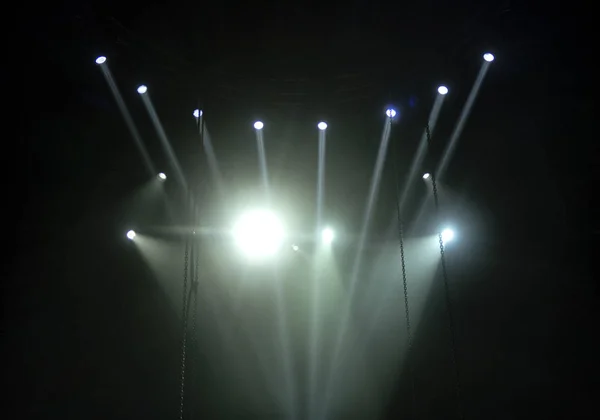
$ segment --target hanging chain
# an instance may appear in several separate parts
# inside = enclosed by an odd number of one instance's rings
[[[187,294],[188,272],[189,250],[189,239],[186,235],[185,244],[184,262],[183,285],[183,301],[182,316],[183,332],[181,346],[181,361],[180,406],[179,419],[183,420],[184,414],[184,401],[186,358],[187,332]]]
[[[401,263],[404,296],[407,339],[408,350],[407,355],[411,385],[412,401],[412,420],[416,419],[416,411],[417,413],[416,402],[415,375],[411,359],[413,352],[412,332],[410,320],[410,315],[407,284],[407,280],[404,247],[404,232],[400,198],[399,172],[397,162],[397,153],[394,146],[394,168],[396,183],[396,205],[399,240]]]
[[[451,298],[444,249],[444,243],[441,230],[439,230],[438,236],[441,260],[441,264],[445,293],[446,307],[450,340],[450,350],[452,363],[454,368],[455,380],[455,387],[458,416],[460,420],[464,420],[464,415],[462,407],[460,372],[458,366],[456,354],[456,346],[455,331]],[[438,224],[440,215],[439,210],[439,204],[437,186],[435,174],[431,173],[431,178],[436,215],[438,218]],[[429,124],[426,124],[426,131],[428,147],[431,152],[431,136]]]

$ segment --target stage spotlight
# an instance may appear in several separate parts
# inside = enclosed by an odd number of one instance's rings
[[[96,64],[102,64],[106,62],[106,57],[104,56],[100,56],[95,60]]]
[[[396,116],[396,112],[395,110],[390,108],[386,110],[386,115],[390,118],[394,118]]]
[[[430,174],[429,173],[425,173],[422,177],[425,181],[426,179],[430,178]]]
[[[147,91],[147,86],[143,85],[141,85],[137,88],[137,92],[140,94],[145,94]]]
[[[328,126],[327,123],[323,122],[319,122],[318,125],[319,130],[323,131],[327,129]]]
[[[448,93],[448,89],[447,87],[442,85],[438,87],[438,93],[441,95],[446,95]]]
[[[200,118],[198,117],[202,116],[203,112],[201,110],[197,109],[196,108],[193,112],[193,116],[196,118]]]
[[[263,122],[259,121],[257,121],[254,123],[254,127],[256,130],[260,130],[263,129],[264,125]]]
[[[255,259],[271,256],[278,251],[284,238],[284,232],[283,225],[273,213],[265,210],[257,210],[245,214],[238,220],[233,229],[233,235],[237,245],[244,254],[249,257]]]
[[[293,246],[292,244],[292,248],[294,251],[298,251],[299,249],[299,247],[298,246],[294,244]]]
[[[136,235],[135,231],[131,230],[129,230],[126,235],[129,240],[133,240],[136,236]]]
[[[334,238],[334,233],[332,229],[330,228],[324,228],[322,232],[322,240],[324,244],[328,245],[332,243]]]
[[[489,53],[485,53],[483,56],[484,60],[488,62],[490,62],[494,61],[495,58],[493,54]]]
[[[167,178],[166,174],[165,174],[161,172],[161,173],[158,174],[158,178],[162,180],[166,180]]]
[[[452,241],[452,240],[454,237],[454,231],[451,229],[447,228],[443,230],[442,230],[441,234],[442,238],[442,241],[444,245],[448,242]]]

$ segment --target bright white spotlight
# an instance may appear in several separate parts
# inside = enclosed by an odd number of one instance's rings
[[[295,251],[298,251],[299,249],[298,245],[294,245],[296,244],[292,245],[292,249]]]
[[[323,122],[319,122],[318,125],[318,129],[322,131],[326,130],[328,126],[327,123]]]
[[[483,56],[484,60],[488,62],[492,62],[495,58],[493,54],[489,53],[485,53]]]
[[[327,244],[327,245],[332,243],[334,238],[334,233],[332,229],[330,228],[324,228],[322,232],[322,239],[323,243]]]
[[[421,177],[426,180],[426,179],[430,178],[430,174],[428,173],[426,173]]]
[[[106,57],[104,56],[100,56],[95,60],[96,64],[102,64],[106,62]]]
[[[203,114],[202,110],[196,109],[193,111],[193,115],[195,118],[199,118]]]
[[[147,91],[147,86],[143,85],[141,85],[137,88],[137,92],[140,94],[145,94]]]
[[[386,110],[386,115],[390,118],[394,118],[396,116],[396,112],[395,110],[390,108]]]
[[[441,232],[442,240],[443,244],[447,244],[446,243],[451,241],[454,237],[454,232],[452,229],[446,228]]]
[[[166,174],[165,174],[161,172],[161,173],[158,174],[158,178],[162,180],[166,180],[167,178]]]
[[[254,127],[256,130],[260,130],[263,129],[264,125],[263,122],[259,121],[257,121],[254,123]]]
[[[233,229],[233,235],[236,242],[241,251],[248,257],[255,259],[271,256],[277,252],[281,246],[284,236],[284,231],[283,226],[277,217],[271,212],[264,210],[258,210],[244,214],[235,225]]]
[[[448,89],[447,87],[442,85],[438,87],[438,93],[441,95],[446,95],[448,93]]]
[[[126,235],[129,240],[133,240],[136,236],[136,235],[135,231],[131,230],[129,230]]]

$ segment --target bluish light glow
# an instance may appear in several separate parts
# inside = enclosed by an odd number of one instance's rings
[[[446,95],[448,93],[448,89],[447,87],[442,85],[438,87],[438,93],[441,95]]]
[[[422,178],[426,180],[426,179],[430,178],[430,174],[429,173],[425,173]]]
[[[257,121],[254,123],[254,127],[256,130],[260,130],[263,129],[264,125],[263,122],[259,121]]]
[[[140,94],[145,94],[147,91],[147,86],[143,85],[141,85],[137,88],[137,92]]]
[[[386,116],[390,118],[394,118],[396,115],[397,114],[395,110],[390,108],[386,110]]]
[[[133,240],[136,236],[136,235],[135,231],[131,230],[129,230],[126,235],[129,240]]]
[[[196,118],[198,118],[203,115],[203,114],[202,110],[196,109],[193,112],[193,116]]]
[[[234,240],[241,251],[248,257],[255,259],[260,259],[271,256],[277,252],[280,248],[285,235],[283,226],[279,219],[274,214],[269,211],[263,210],[257,210],[245,214],[238,220],[233,229]]]
[[[494,61],[495,58],[493,54],[489,53],[485,53],[483,56],[484,60],[488,62],[490,62]]]
[[[319,130],[323,130],[322,131],[326,130],[328,126],[327,123],[323,122],[319,122],[318,125]]]
[[[454,232],[452,229],[448,228],[442,230],[441,235],[443,244],[445,244],[453,240],[454,236]]]
[[[324,244],[328,245],[332,243],[334,238],[334,232],[331,228],[327,227],[322,230],[322,240]]]
[[[95,60],[96,64],[102,64],[106,62],[106,57],[104,56],[100,56]]]
[[[165,174],[161,172],[161,173],[158,174],[158,178],[162,180],[166,180],[167,178],[166,174]]]

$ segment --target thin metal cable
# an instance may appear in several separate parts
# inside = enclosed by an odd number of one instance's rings
[[[182,320],[183,329],[181,345],[181,372],[180,381],[181,379],[180,388],[180,406],[179,419],[183,420],[184,416],[185,377],[186,365],[186,356],[187,334],[187,293],[188,273],[189,251],[189,238],[186,234],[185,243],[184,263],[183,284],[183,297]]]
[[[438,236],[440,250],[442,273],[445,291],[446,308],[450,340],[450,348],[452,363],[454,368],[455,380],[455,387],[458,419],[464,420],[460,375],[456,354],[456,346],[455,331],[452,307],[452,302],[450,296],[450,292],[444,248],[442,233],[440,229]],[[438,194],[435,173],[430,174],[432,184],[435,210],[438,221],[440,216]],[[426,126],[426,132],[429,151],[431,152],[431,137],[429,123]]]
[[[392,144],[394,148],[394,167],[396,186],[396,203],[397,217],[399,240],[402,274],[404,296],[407,339],[407,343],[408,347],[407,356],[411,385],[412,401],[412,416],[413,420],[416,419],[416,399],[415,378],[415,374],[411,359],[413,352],[413,347],[412,332],[410,320],[409,302],[408,298],[407,281],[404,246],[404,240],[403,221],[400,203],[400,195],[399,174],[397,160],[397,153],[395,145],[395,141]]]

